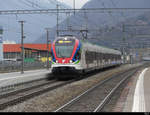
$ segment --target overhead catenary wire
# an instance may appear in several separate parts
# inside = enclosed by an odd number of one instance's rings
[[[36,8],[37,10],[40,9],[48,9],[46,8],[41,6],[37,3],[34,3],[40,0],[33,1],[29,0],[20,0],[20,1],[30,7]],[[53,6],[56,6],[58,2],[57,0],[47,0],[50,2],[53,4],[55,5]],[[55,15],[57,16],[57,13],[51,13],[50,16]],[[61,7],[64,5],[60,5],[61,8],[67,8],[65,7]],[[64,18],[60,15],[60,16],[62,19]],[[55,1],[55,2],[54,3],[54,1]],[[48,13],[48,15],[49,15],[49,14]]]
[[[29,0],[20,0],[19,2],[23,3],[23,4],[26,4],[27,6],[32,7],[34,6],[34,8],[37,8],[39,9],[44,7],[41,7],[37,3],[35,3],[35,1],[32,2],[32,1]],[[41,18],[40,19],[38,18],[38,20],[37,21],[32,22],[32,24],[35,23],[35,25],[39,24],[39,20],[40,22],[45,22],[45,19],[43,20],[43,18],[42,18],[42,21]],[[18,32],[12,29],[10,29],[10,26],[9,26],[10,24],[8,24],[8,29],[5,29],[5,31],[13,31],[13,32],[20,33],[19,31]],[[18,20],[18,18],[20,18],[20,15],[17,14],[15,14],[16,17],[16,20]],[[29,35],[29,34],[33,34],[33,32],[27,32],[27,34]],[[30,17],[34,17],[32,15],[26,15]],[[30,23],[29,21],[27,22],[29,24]],[[36,4],[36,5],[32,5],[32,4]],[[8,15],[9,17],[10,15]],[[61,22],[62,20],[60,21]],[[49,14],[48,14],[49,15]],[[18,17],[19,16],[19,17]],[[8,19],[9,19],[9,18]],[[47,18],[46,18],[47,19]]]
[[[82,13],[88,13],[92,11],[93,12],[94,11],[95,12],[96,11],[97,12],[98,10],[102,10],[103,11],[103,10],[106,10],[105,12],[109,13],[110,16],[113,16],[111,15],[112,12],[107,12],[111,10],[117,10],[118,9],[118,10],[128,10],[128,9],[121,8],[121,9],[118,8],[113,8],[113,9],[110,8],[99,8],[99,9],[85,9],[83,10],[81,9],[79,10],[79,9],[75,9],[76,11],[82,11]],[[143,10],[149,10],[149,8],[147,8],[145,9],[145,8],[139,8]],[[66,9],[64,10],[64,13],[66,13],[66,11],[69,11]],[[73,11],[74,9],[71,10],[70,13],[73,13]],[[59,13],[61,13],[61,10],[63,10],[63,9],[59,9],[60,11]],[[19,14],[20,10],[18,10],[18,14],[17,15]],[[47,11],[52,10],[52,9],[49,9]],[[32,12],[33,10],[32,11],[30,10],[30,11],[28,10],[27,12],[29,11],[29,12],[31,11]],[[93,25],[98,26],[96,24]],[[140,10],[137,8],[137,10]],[[37,11],[37,10],[34,10],[34,11]],[[41,12],[41,15],[43,12]],[[114,5],[116,5],[113,3]],[[134,8],[133,10],[135,10]],[[1,14],[2,12],[0,12]],[[6,11],[5,13],[7,13]],[[48,11],[47,13],[49,13]],[[83,18],[85,17],[83,16]],[[52,12],[55,13],[55,12]],[[35,5],[35,6],[37,6]],[[109,10],[107,11],[107,10]],[[10,12],[11,13],[11,11]],[[63,13],[63,11],[62,12]],[[44,14],[45,14],[46,12]],[[89,22],[89,20],[88,21]],[[28,0],[27,0],[28,1]],[[112,1],[112,0],[111,0]],[[55,9],[54,10],[55,10]],[[131,10],[131,9],[130,10]],[[46,10],[45,10],[46,11]],[[34,12],[33,12],[34,13]],[[30,13],[29,14],[30,14]]]
[[[39,4],[32,2],[34,1],[26,0],[19,0],[19,2],[21,2],[26,5],[32,8],[33,5],[31,4],[36,4],[36,6],[34,8],[38,9],[45,8],[38,5]],[[38,19],[40,18],[37,19],[41,21],[40,22],[46,21],[42,19],[44,18],[40,19],[42,18]],[[18,14],[14,14],[16,15],[16,19],[18,19]],[[32,15],[28,15],[26,16],[33,17]],[[25,10],[25,9],[24,8],[24,10]],[[49,14],[48,13],[48,15],[49,15]],[[54,13],[54,15],[55,15],[55,14]],[[51,16],[51,15],[50,14],[50,16]],[[62,17],[62,19],[63,19],[63,18]]]
[[[74,10],[79,13],[86,13],[84,12],[91,13],[107,13],[109,11],[114,12],[119,11],[123,11],[121,12],[125,11],[136,12],[142,11],[140,12],[146,11],[150,11],[150,8],[85,8],[81,9],[58,9],[61,11],[58,13],[64,13],[69,12],[73,13],[74,11]],[[43,14],[52,13],[56,14],[57,13],[57,9],[38,9],[34,10],[0,10],[0,15],[7,15],[22,14]]]

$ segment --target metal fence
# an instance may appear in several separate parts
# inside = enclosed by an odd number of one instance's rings
[[[21,61],[0,61],[0,73],[10,72],[21,71]],[[42,69],[47,68],[47,63],[45,62],[36,61],[34,62],[24,62],[24,69],[25,71],[28,70]],[[49,68],[51,65],[50,63]]]

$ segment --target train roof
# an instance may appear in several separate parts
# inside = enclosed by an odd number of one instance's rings
[[[84,46],[91,50],[94,49],[92,50],[96,50],[96,49],[101,52],[104,53],[113,54],[111,53],[121,55],[121,52],[118,50],[113,49],[105,47],[106,46],[102,46],[95,44],[91,43],[87,41],[82,41],[83,44],[87,44]],[[92,47],[92,48],[91,49],[91,47]]]
[[[66,38],[67,37],[68,39],[68,37],[72,39],[77,39],[83,43],[81,44],[86,44],[85,47],[89,48],[91,51],[93,48],[94,52],[96,50],[101,51],[103,53],[113,54],[111,53],[120,55],[122,53],[118,50],[113,49],[109,48],[108,48],[104,46],[99,45],[91,43],[86,40],[81,40],[74,36],[66,35],[64,36],[58,36],[55,40],[55,41],[59,39]],[[99,49],[100,50],[98,50],[98,49]]]

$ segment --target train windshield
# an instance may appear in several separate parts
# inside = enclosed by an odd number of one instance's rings
[[[55,46],[56,54],[58,58],[67,58],[71,57],[74,49],[75,41],[75,40],[70,39],[72,40],[66,39],[67,40],[62,39],[61,41],[60,39],[56,41]]]

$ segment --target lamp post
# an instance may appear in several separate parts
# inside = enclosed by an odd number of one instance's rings
[[[47,38],[47,70],[49,70],[49,56],[50,58],[49,53],[50,53],[49,50],[49,44],[51,41],[49,39],[49,32],[50,28],[46,28]]]
[[[19,21],[19,22],[21,25],[21,74],[25,73],[24,72],[24,37],[25,39],[24,32],[24,22],[26,21]]]

